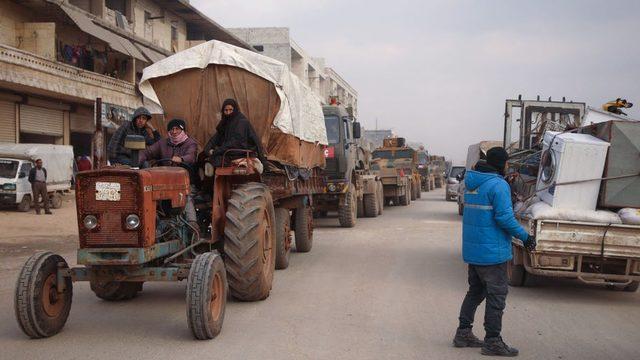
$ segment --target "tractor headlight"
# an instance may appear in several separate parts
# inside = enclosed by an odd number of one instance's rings
[[[84,217],[83,222],[84,225],[86,229],[91,230],[95,229],[96,228],[98,224],[98,220],[96,216],[92,215],[88,215]]]
[[[136,229],[140,226],[140,221],[139,217],[135,214],[131,214],[126,217],[125,221],[125,225],[127,229],[132,230]]]

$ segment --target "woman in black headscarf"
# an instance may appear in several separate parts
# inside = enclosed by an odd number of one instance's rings
[[[227,150],[233,149],[250,150],[256,153],[259,159],[264,163],[265,159],[260,142],[249,120],[241,113],[237,103],[234,99],[227,99],[222,103],[221,114],[221,120],[216,128],[216,132],[213,136],[207,143],[204,149],[205,154],[213,157],[213,165],[217,167],[222,166],[222,157]],[[227,160],[231,160],[241,158],[247,155],[243,152],[229,152],[225,158]]]

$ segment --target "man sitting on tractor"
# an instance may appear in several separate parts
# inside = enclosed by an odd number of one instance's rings
[[[134,111],[131,121],[126,121],[120,126],[111,139],[107,147],[108,158],[112,166],[118,164],[127,165],[131,165],[131,151],[124,146],[126,135],[139,135],[144,136],[147,147],[160,140],[160,135],[151,123],[151,114],[145,107],[140,107]]]
[[[221,120],[216,128],[216,132],[213,136],[207,143],[204,149],[204,153],[208,156],[212,156],[212,162],[215,167],[224,166],[222,159],[224,155],[226,160],[234,160],[246,157],[246,153],[234,152],[230,151],[226,156],[225,153],[229,150],[250,150],[254,152],[262,163],[266,164],[260,141],[257,136],[249,120],[241,113],[237,103],[234,99],[226,99],[223,103],[221,110]]]
[[[197,142],[186,134],[186,122],[182,119],[174,118],[168,123],[167,127],[168,135],[167,139],[163,139],[148,147],[140,154],[139,163],[143,164],[145,161],[154,160],[162,165],[162,163],[168,163],[169,165],[186,167],[192,178],[193,168],[197,154]],[[186,216],[188,222],[195,226],[197,222],[195,208],[193,202],[192,196],[190,195],[185,208]],[[191,195],[197,191],[195,186],[192,181],[191,186]]]

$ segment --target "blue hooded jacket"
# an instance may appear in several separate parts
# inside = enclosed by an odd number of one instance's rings
[[[512,259],[511,237],[515,237],[527,242],[528,232],[519,224],[514,215],[511,202],[510,187],[504,179],[496,173],[468,170],[465,175],[464,181],[465,185],[463,221],[463,258],[466,263],[477,265],[494,265],[506,262]]]

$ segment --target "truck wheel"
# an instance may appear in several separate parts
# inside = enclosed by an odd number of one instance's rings
[[[222,327],[225,314],[228,286],[224,263],[220,255],[215,251],[197,255],[190,269],[187,285],[186,301],[187,305],[187,319],[190,330],[196,339],[201,340],[214,339],[220,332]]]
[[[31,196],[27,194],[25,195],[24,195],[20,203],[19,203],[17,207],[18,211],[23,212],[27,212],[30,210],[31,206]]]
[[[14,305],[16,318],[18,323],[25,334],[32,338],[41,338],[53,336],[59,332],[66,323],[71,308],[73,288],[71,278],[65,277],[65,288],[62,292],[58,292],[57,281],[57,272],[59,268],[69,268],[66,262],[61,256],[48,252],[39,251],[30,257],[24,265],[19,275],[15,291]]]
[[[291,232],[291,215],[288,209],[284,208],[275,208],[275,215],[276,239],[276,256],[275,269],[286,269],[289,264],[289,256],[292,243]]]
[[[228,282],[231,295],[241,301],[252,301],[263,300],[267,298],[271,289],[275,267],[275,243],[276,233],[273,202],[270,192],[266,186],[260,183],[248,183],[240,185],[234,189],[228,202],[226,217],[224,251]]]
[[[384,206],[385,204],[385,200],[383,186],[379,181],[377,187],[378,207],[378,215],[382,215]]]
[[[128,300],[136,297],[138,292],[142,290],[142,282],[107,281],[98,281],[90,280],[90,288],[98,298],[108,301],[117,301]]]
[[[399,197],[399,205],[403,206],[407,206],[409,205],[411,201],[411,197],[410,192],[411,194],[411,188],[410,184],[407,184],[405,190],[405,195]]]
[[[623,291],[630,292],[636,292],[640,286],[640,281],[632,281],[631,283],[623,288]]]
[[[508,277],[509,285],[515,287],[520,287],[524,285],[526,277],[526,271],[523,265],[514,265],[513,260],[509,260],[507,267],[507,273]],[[518,251],[517,249],[514,251]]]
[[[354,187],[351,183],[347,192],[344,196],[345,196],[345,200],[342,206],[339,207],[338,212],[340,225],[347,228],[354,227],[356,222],[356,213],[357,201]]]
[[[372,194],[366,194],[362,197],[364,197],[364,208],[365,216],[368,217],[377,217],[379,214],[378,205],[379,199],[376,193]]]
[[[417,195],[415,190],[416,190],[414,185],[412,181],[411,184],[411,188],[410,195],[411,201],[413,201],[417,199]]]
[[[58,193],[54,193],[51,197],[50,199],[52,208],[57,209],[61,208],[62,206],[63,201],[62,196]]]
[[[360,218],[365,217],[364,200],[363,198],[358,198],[357,203],[357,218]]]
[[[295,236],[296,252],[305,253],[311,251],[313,243],[313,225],[312,210],[310,206],[306,205],[302,208],[295,209],[295,228],[294,230]]]
[[[416,196],[419,200],[421,198],[421,194],[422,190],[420,184],[421,183],[417,183],[414,187],[416,190]]]

